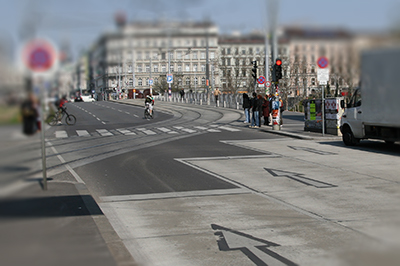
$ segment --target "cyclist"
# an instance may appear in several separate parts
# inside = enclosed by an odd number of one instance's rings
[[[57,102],[58,113],[59,112],[60,114],[65,110],[64,106],[66,102],[67,103],[68,102],[65,95]],[[59,119],[58,124],[61,124],[61,120],[62,116],[60,116]]]
[[[145,104],[146,108],[148,105],[150,115],[152,116],[153,115],[152,113],[153,111],[154,99],[150,93],[149,95],[147,95],[145,100]]]

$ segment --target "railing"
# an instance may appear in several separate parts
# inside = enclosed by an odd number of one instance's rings
[[[197,105],[210,105],[227,108],[236,109],[242,109],[243,98],[242,94],[221,94],[218,98],[218,102],[216,102],[214,95],[211,93],[209,93],[207,98],[207,93],[203,93],[187,92],[185,94],[182,98],[179,92],[173,92],[169,98],[168,93],[161,94],[155,97],[156,100],[164,101],[185,103]]]

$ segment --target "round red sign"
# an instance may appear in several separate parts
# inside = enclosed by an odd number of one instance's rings
[[[55,50],[52,45],[48,42],[44,40],[35,40],[28,42],[25,46],[23,50],[23,60],[26,66],[31,70],[35,72],[43,72],[48,71],[52,67],[54,63],[56,58],[56,54]]]

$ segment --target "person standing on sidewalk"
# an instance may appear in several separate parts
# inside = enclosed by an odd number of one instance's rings
[[[215,99],[216,107],[218,107],[219,95],[221,95],[221,92],[217,87],[214,91],[214,95]]]
[[[249,127],[254,128],[259,128],[260,126],[260,121],[259,116],[260,110],[262,107],[262,105],[260,101],[259,100],[259,96],[261,99],[261,95],[257,96],[258,95],[254,92],[253,91],[253,96],[251,100],[252,115],[251,124]]]
[[[244,109],[245,116],[245,120],[244,123],[250,123],[250,110],[251,106],[250,99],[247,93],[244,93],[243,96],[243,102],[242,106]]]
[[[264,125],[269,125],[269,117],[270,113],[269,108],[270,103],[268,97],[268,95],[265,95],[264,97],[264,101],[262,105],[262,114],[264,118]]]

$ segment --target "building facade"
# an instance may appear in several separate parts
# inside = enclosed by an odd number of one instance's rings
[[[91,54],[91,62],[96,93],[103,95],[115,94],[124,97],[130,89],[142,90],[151,88],[156,92],[161,93],[168,91],[167,74],[172,74],[173,80],[170,87],[174,91],[182,89],[196,91],[203,91],[219,85],[218,72],[214,65],[218,50],[218,28],[210,22],[194,23],[172,23],[168,24],[162,23],[136,23],[122,25],[117,32],[105,34],[94,44]]]

